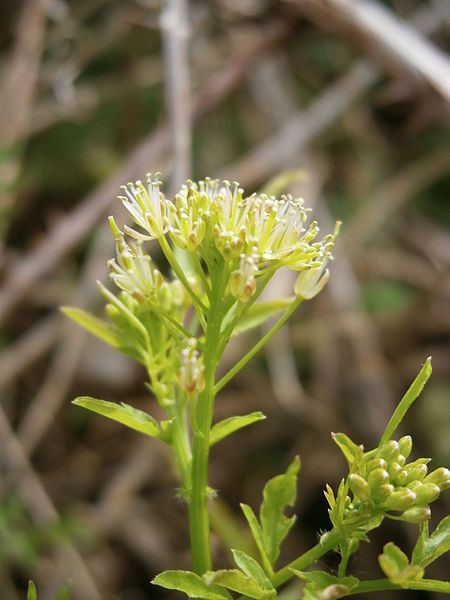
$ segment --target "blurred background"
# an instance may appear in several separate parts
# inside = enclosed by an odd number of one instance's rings
[[[285,469],[296,452],[303,460],[297,508],[299,519],[284,549],[283,560],[291,559],[317,541],[318,532],[329,527],[322,491],[326,481],[335,486],[345,472],[344,460],[330,439],[330,431],[343,431],[368,448],[375,444],[390,414],[427,356],[433,355],[434,376],[403,426],[415,439],[415,456],[434,456],[434,466],[448,465],[450,456],[450,121],[449,0],[440,0],[82,0],[0,0],[0,391],[0,599],[24,599],[28,578],[35,579],[42,600],[52,599],[61,585],[70,581],[74,600],[177,598],[150,586],[151,577],[164,568],[189,568],[185,505],[176,498],[176,482],[166,450],[155,442],[69,404],[72,398],[83,393],[156,411],[144,386],[141,368],[89,337],[59,315],[59,305],[77,305],[102,314],[94,280],[106,280],[106,263],[114,248],[104,217],[121,210],[116,197],[120,184],[160,169],[169,194],[186,177],[220,176],[239,181],[250,193],[286,169],[301,169],[305,175],[289,189],[313,207],[324,232],[330,232],[336,219],[344,221],[328,288],[296,314],[289,327],[219,395],[216,418],[262,409],[269,418],[223,442],[212,454],[211,485],[220,491],[213,513],[217,564],[227,564],[220,535],[232,545],[236,535],[246,535],[237,502],[258,506],[264,481]],[[376,556],[391,538],[407,552],[414,542],[415,526],[385,524],[350,567],[360,578],[380,577]],[[251,341],[243,336],[232,346],[224,361],[234,361]],[[428,574],[448,579],[450,566],[443,557]],[[433,523],[448,512],[449,494],[434,509]],[[292,281],[279,280],[276,294],[290,293]],[[432,598],[426,594],[402,592],[401,598]],[[284,598],[298,598],[295,590]]]

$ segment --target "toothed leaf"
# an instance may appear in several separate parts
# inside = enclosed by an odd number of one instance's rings
[[[428,534],[428,528],[424,527],[414,550],[412,558],[412,563],[425,567],[445,553],[450,551],[450,515],[442,520],[430,536]]]
[[[297,481],[297,476],[300,469],[300,459],[296,457],[285,473],[272,478],[266,485],[263,492],[263,500],[260,511],[260,520],[265,551],[272,565],[275,563],[279,556],[281,544],[290,530],[296,520],[295,516],[287,517],[284,513],[287,507],[292,507],[296,501]]]

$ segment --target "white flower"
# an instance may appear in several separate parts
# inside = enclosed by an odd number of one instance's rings
[[[164,281],[162,274],[153,266],[150,256],[144,254],[142,247],[140,243],[130,245],[124,240],[123,233],[120,231],[112,217],[109,218],[110,224],[116,240],[116,252],[117,258],[108,261],[108,265],[110,269],[110,277],[119,288],[133,296],[140,303],[152,296],[159,291]]]
[[[135,183],[129,183],[122,187],[126,195],[119,197],[137,225],[149,234],[147,235],[143,234],[132,229],[128,228],[126,230],[128,234],[140,240],[157,239],[161,237],[168,231],[169,225],[169,218],[170,204],[160,190],[161,183],[158,179],[159,174],[157,172],[154,179],[151,174],[147,174],[146,182],[146,186],[139,180]]]
[[[324,272],[322,266],[303,271],[299,275],[294,286],[295,295],[304,299],[311,299],[317,295],[323,288],[326,284],[329,278],[329,271],[327,268]]]

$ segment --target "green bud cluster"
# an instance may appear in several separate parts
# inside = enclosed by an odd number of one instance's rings
[[[410,436],[404,436],[399,441],[391,440],[364,454],[362,446],[357,446],[348,438],[342,434],[335,434],[334,439],[344,453],[350,465],[350,472],[346,481],[341,484],[336,501],[328,489],[326,496],[332,508],[330,515],[336,527],[351,526],[372,515],[376,520],[385,516],[412,523],[422,523],[427,521],[431,514],[429,505],[437,499],[442,492],[450,487],[450,471],[442,467],[428,473],[429,458],[420,458],[407,463],[412,450],[412,440]]]

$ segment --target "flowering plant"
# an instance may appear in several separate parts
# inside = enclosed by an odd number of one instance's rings
[[[335,493],[328,485],[326,495],[333,529],[322,536],[319,544],[281,570],[275,570],[282,543],[296,519],[285,515],[285,507],[294,504],[300,461],[296,458],[285,473],[267,482],[258,518],[249,506],[241,505],[259,552],[259,561],[238,549],[232,551],[237,568],[213,571],[208,507],[215,493],[208,486],[209,448],[237,430],[264,419],[262,412],[234,416],[213,424],[215,396],[277,332],[302,303],[319,293],[329,278],[327,267],[339,228],[318,240],[319,229],[301,200],[288,195],[278,198],[263,193],[246,196],[238,184],[207,179],[196,183],[189,180],[171,200],[163,194],[158,176],[148,176],[146,182],[125,185],[121,199],[134,224],[120,229],[111,216],[109,221],[116,244],[116,258],[109,261],[110,277],[117,289],[115,293],[99,283],[99,288],[106,301],[106,321],[75,308],[64,308],[64,312],[99,338],[136,359],[147,368],[150,388],[166,417],[159,422],[149,414],[135,408],[88,397],[77,398],[73,403],[108,417],[170,446],[188,508],[193,571],[166,571],[155,578],[154,584],[184,592],[189,597],[215,600],[232,597],[231,593],[266,600],[277,598],[277,588],[296,575],[305,581],[303,598],[325,600],[378,589],[411,588],[450,591],[449,583],[423,580],[424,567],[449,548],[450,520],[444,520],[433,535],[428,534],[429,505],[450,485],[450,472],[442,467],[428,474],[426,458],[406,463],[412,448],[411,437],[405,436],[396,442],[390,438],[431,372],[429,360],[394,415],[376,449],[366,452],[342,433],[333,436],[349,463],[349,474]],[[346,574],[348,560],[367,536],[386,517],[419,524],[421,534],[411,561],[393,544],[387,545],[379,561],[386,578],[364,583]],[[230,338],[277,315],[278,320],[219,381],[215,375]],[[260,296],[275,274],[284,267],[298,273],[291,296],[265,302]],[[331,549],[340,553],[341,561],[337,577],[320,571],[304,571]],[[156,239],[169,268],[159,270],[145,250],[145,243]]]

